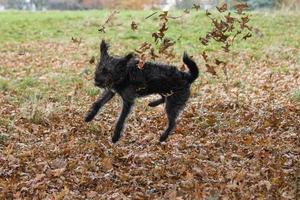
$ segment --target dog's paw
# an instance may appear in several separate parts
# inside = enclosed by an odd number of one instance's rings
[[[166,140],[168,137],[168,135],[166,134],[162,134],[160,137],[159,141],[162,142],[166,141]]]
[[[112,138],[112,143],[115,143],[113,144],[117,143],[120,137],[121,136],[115,136],[115,134]]]
[[[96,115],[91,114],[93,113],[88,113],[85,118],[85,122],[91,122],[95,116]]]

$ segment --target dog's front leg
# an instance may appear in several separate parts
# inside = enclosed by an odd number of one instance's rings
[[[123,106],[121,114],[116,125],[116,127],[112,138],[112,142],[115,143],[118,141],[121,135],[121,133],[123,129],[124,123],[127,117],[130,112],[133,105],[133,103],[134,102],[130,101],[123,100]]]
[[[106,90],[101,97],[99,97],[95,103],[92,106],[87,114],[85,118],[85,122],[89,122],[93,120],[93,119],[96,115],[102,106],[103,106],[110,100],[115,96],[115,94],[114,92],[110,90]]]

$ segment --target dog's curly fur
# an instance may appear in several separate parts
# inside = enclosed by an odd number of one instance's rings
[[[154,107],[166,102],[165,107],[168,119],[168,127],[160,137],[161,142],[166,140],[171,132],[174,128],[176,123],[176,119],[188,100],[190,93],[190,85],[197,79],[199,72],[196,64],[185,52],[183,56],[183,61],[189,69],[188,73],[179,71],[175,66],[161,64],[150,62],[146,62],[143,69],[139,69],[137,65],[139,61],[132,53],[122,57],[109,56],[108,52],[109,45],[103,40],[100,46],[100,62],[97,63],[95,74],[95,85],[102,88],[106,88],[103,94],[92,106],[85,119],[86,122],[90,122],[94,118],[101,107],[115,96],[116,93],[120,95],[123,101],[123,107],[112,137],[112,142],[115,143],[119,140],[125,121],[133,105],[136,98],[158,93],[162,98],[149,103],[149,106]]]

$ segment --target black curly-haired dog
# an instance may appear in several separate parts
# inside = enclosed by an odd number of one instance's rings
[[[143,69],[137,68],[138,61],[132,53],[122,57],[109,56],[108,51],[108,44],[103,40],[100,46],[100,51],[101,55],[100,60],[97,64],[95,74],[95,85],[101,88],[105,88],[105,92],[103,94],[92,106],[85,119],[86,122],[90,122],[94,118],[101,107],[115,96],[116,93],[120,95],[123,101],[123,107],[114,131],[112,138],[112,142],[115,143],[119,140],[125,121],[131,109],[134,104],[134,100],[138,97],[154,94],[159,94],[162,98],[149,103],[149,106],[154,107],[166,102],[166,106],[165,107],[168,119],[168,127],[160,137],[160,142],[165,141],[175,126],[176,120],[180,112],[184,107],[189,97],[191,83],[193,83],[198,76],[199,72],[196,64],[185,52],[183,56],[183,61],[189,69],[188,73],[177,70],[175,66],[172,66],[150,62],[146,62]]]

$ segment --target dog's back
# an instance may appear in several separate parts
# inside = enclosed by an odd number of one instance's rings
[[[139,61],[137,59],[133,59],[127,63],[128,73],[131,84],[137,85],[141,88],[140,93],[144,93],[142,94],[145,95],[156,93],[160,93],[161,94],[174,92],[183,88],[189,87],[192,82],[197,78],[199,73],[197,66],[193,60],[189,58],[189,57],[185,52],[183,59],[184,63],[186,64],[190,71],[186,72],[179,71],[175,66],[162,64],[153,62],[145,62],[143,69],[138,69],[137,65]]]

